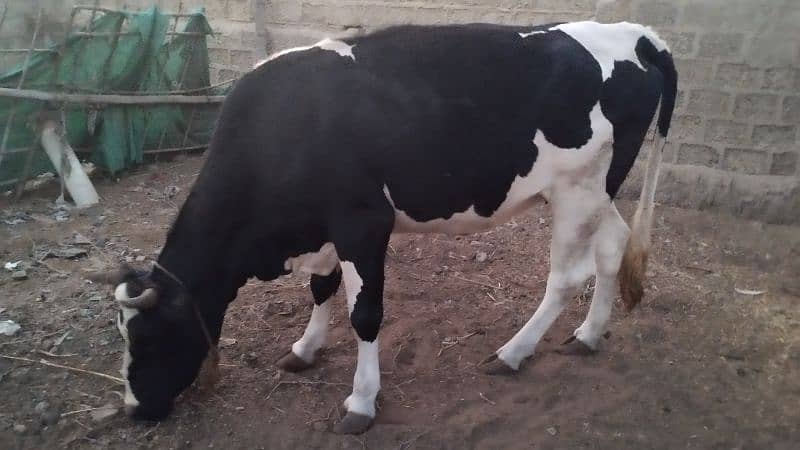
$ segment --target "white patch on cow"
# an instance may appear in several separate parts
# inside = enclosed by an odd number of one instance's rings
[[[541,34],[545,34],[548,32],[546,31],[531,31],[533,32],[523,33],[518,33],[521,38],[526,38],[535,35]]]
[[[325,50],[333,51],[343,57],[349,57],[355,62],[355,57],[352,51],[355,45],[350,45],[342,41],[337,40],[333,40],[328,38],[321,41],[317,44],[315,46]]]
[[[571,172],[595,165],[604,143],[609,141],[613,133],[613,126],[603,114],[599,101],[589,113],[592,131],[592,135],[586,143],[578,148],[564,149],[549,142],[541,130],[537,130],[533,142],[538,149],[538,156],[531,171],[525,176],[517,176],[508,191],[505,199],[494,213],[488,217],[479,216],[472,206],[461,212],[457,212],[447,219],[439,218],[422,222],[416,221],[404,211],[396,206],[388,186],[384,185],[383,192],[395,211],[394,233],[430,233],[437,232],[449,234],[468,234],[487,230],[504,223],[532,206],[540,200],[544,191],[555,182],[560,174]]]
[[[320,305],[314,305],[309,322],[302,337],[292,345],[292,351],[294,354],[308,363],[312,363],[316,353],[324,344],[327,336],[331,312],[331,302],[327,301]]]
[[[344,402],[344,406],[348,411],[372,417],[375,417],[375,400],[380,387],[379,352],[379,339],[372,342],[363,341],[356,335],[358,342],[358,353],[357,366],[353,384],[353,392]],[[358,273],[354,264],[348,261],[342,261],[340,265],[347,295],[348,313],[352,314],[357,298],[363,286],[363,279]]]
[[[348,57],[355,61],[355,56],[353,52],[354,45],[350,45],[345,42],[339,40],[335,40],[328,38],[326,38],[321,41],[309,46],[296,47],[282,50],[271,55],[255,64],[254,69],[265,63],[276,59],[287,54],[297,52],[309,50],[315,48],[335,52],[343,57]]]
[[[130,352],[130,343],[127,324],[131,319],[139,314],[139,310],[121,306],[121,321],[118,315],[117,322],[117,327],[125,343],[125,349],[123,355],[123,363],[120,372],[125,380],[125,389],[124,402],[126,406],[138,406],[139,402],[133,393],[129,380],[128,381],[129,368],[132,362],[132,356]],[[122,283],[116,287],[114,294],[117,300],[125,300],[129,299],[127,292],[127,283]]]
[[[348,313],[351,314],[357,299],[357,295],[360,293],[363,286],[363,280],[359,275],[353,263],[348,261],[342,261],[340,265],[342,269],[342,275],[345,285],[347,297]]]
[[[293,257],[288,258],[284,263],[284,268],[295,273],[314,274],[324,276],[329,275],[335,268],[339,262],[335,247],[332,243],[329,242],[322,245],[319,251],[306,253]]]
[[[668,49],[664,41],[659,38],[650,28],[641,25],[624,22],[609,24],[602,24],[590,21],[580,21],[553,26],[550,30],[559,30],[567,34],[580,43],[597,61],[601,68],[603,81],[611,77],[615,61],[631,61],[643,70],[645,70],[635,51],[635,47],[639,38],[643,36],[648,38],[659,51]]]
[[[565,149],[552,144],[541,130],[537,130],[533,141],[539,150],[539,154],[533,172],[537,172],[537,165],[540,165],[540,170],[552,171],[556,175],[572,172],[591,165],[604,144],[610,140],[613,134],[613,125],[603,114],[599,100],[589,114],[592,135],[586,143],[580,147],[571,149]]]
[[[454,235],[475,233],[485,231],[504,223],[512,217],[534,205],[539,200],[536,195],[538,191],[534,188],[530,190],[519,188],[526,184],[525,177],[518,176],[508,193],[506,199],[494,214],[488,217],[481,216],[475,212],[474,206],[471,206],[464,211],[455,213],[448,219],[438,218],[422,222],[417,221],[412,218],[404,211],[396,207],[388,187],[384,186],[383,190],[387,199],[395,210],[395,221],[393,233],[442,233]],[[534,193],[525,197],[522,191]]]
[[[562,300],[563,294],[562,282],[551,273],[548,279],[545,295],[541,303],[527,323],[505,344],[496,352],[499,359],[512,369],[517,370],[524,359],[533,354],[536,345],[549,327],[562,311],[565,305]]]
[[[379,339],[372,342],[358,341],[358,349],[357,366],[353,384],[353,390],[350,396],[345,399],[344,404],[347,411],[372,417],[375,417],[375,401],[380,388],[379,349]]]

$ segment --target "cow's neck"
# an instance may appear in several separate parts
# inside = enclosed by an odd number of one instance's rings
[[[237,290],[249,276],[236,249],[242,245],[237,240],[236,226],[239,220],[231,215],[238,208],[231,208],[225,194],[215,197],[213,192],[193,190],[182,207],[168,234],[166,242],[158,258],[159,264],[180,280],[194,304],[202,314],[214,339],[218,339],[224,314],[228,304],[235,298]]]

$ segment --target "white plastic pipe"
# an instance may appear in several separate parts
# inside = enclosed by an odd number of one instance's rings
[[[87,174],[83,170],[81,165],[75,153],[67,141],[59,133],[59,125],[52,121],[48,121],[43,124],[41,134],[41,143],[49,158],[63,180],[67,190],[74,201],[77,207],[86,207],[99,202],[99,197]],[[62,165],[62,155],[66,157],[66,165]],[[66,174],[61,172],[66,168]]]

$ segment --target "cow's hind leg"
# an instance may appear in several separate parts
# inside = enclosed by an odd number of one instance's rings
[[[312,274],[309,282],[314,299],[314,305],[309,322],[302,337],[292,345],[291,349],[276,363],[281,369],[291,372],[298,372],[312,367],[316,354],[323,346],[327,337],[329,323],[331,315],[331,304],[328,300],[336,293],[340,285],[342,276],[341,271],[338,267],[327,276]]]
[[[599,193],[595,183],[586,182],[582,185],[557,186],[552,189],[551,202],[553,214],[553,231],[550,253],[550,261],[551,267],[543,300],[529,321],[504,345],[493,355],[485,361],[484,371],[491,374],[516,371],[524,359],[532,355],[538,342],[564,308],[566,303],[595,271],[595,264],[592,248],[592,238],[600,225],[605,211],[609,203],[608,196],[604,193]]]
[[[347,302],[350,320],[356,336],[358,353],[352,393],[345,400],[346,415],[334,428],[335,432],[343,434],[355,434],[364,432],[370,427],[375,416],[375,400],[380,389],[379,346],[378,335],[383,316],[384,259],[394,221],[394,212],[382,196],[378,200],[366,207],[362,205],[354,212],[347,211],[342,219],[332,227],[333,240],[340,258],[347,297]]]
[[[588,314],[583,323],[565,343],[565,347],[559,353],[586,355],[596,351],[600,338],[605,332],[611,314],[614,298],[617,292],[617,277],[628,237],[630,232],[629,228],[618,212],[613,202],[605,212],[601,223],[593,239],[596,274],[595,288]]]

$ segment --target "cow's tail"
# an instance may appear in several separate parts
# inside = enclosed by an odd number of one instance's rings
[[[663,82],[657,124],[655,146],[651,151],[647,162],[643,185],[637,209],[634,216],[629,237],[618,276],[622,300],[626,310],[631,311],[643,298],[643,285],[650,246],[652,217],[653,213],[655,193],[663,151],[675,103],[677,91],[677,75],[671,54],[662,41],[647,28],[646,38],[650,41],[649,45],[638,45],[639,56],[661,73]]]

